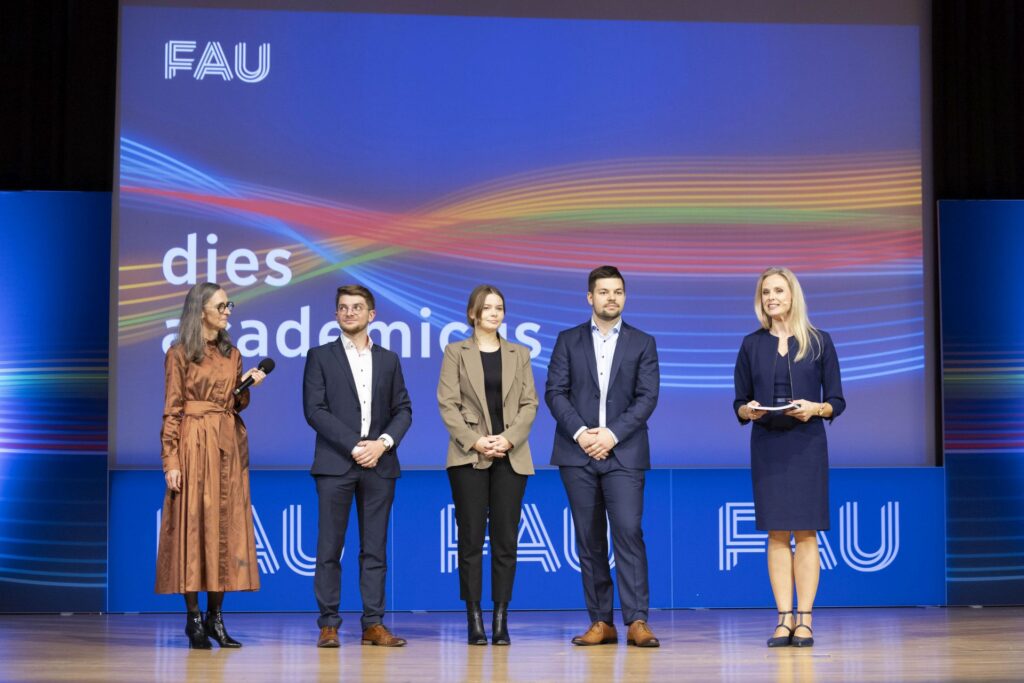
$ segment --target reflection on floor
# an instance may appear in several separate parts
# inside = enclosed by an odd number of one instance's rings
[[[385,622],[395,633],[409,640],[407,648],[387,649],[360,645],[358,614],[344,615],[340,649],[317,649],[314,613],[225,614],[229,632],[246,645],[240,650],[189,651],[183,631],[185,615],[81,615],[59,616],[11,615],[0,617],[0,681],[202,681],[206,683],[276,680],[419,681],[668,681],[760,680],[795,681],[963,681],[1024,679],[1024,608],[861,608],[857,609],[821,609],[815,612],[815,648],[767,650],[764,643],[775,621],[773,610],[684,610],[652,612],[650,623],[663,647],[645,650],[627,646],[621,625],[619,644],[584,648],[572,646],[569,639],[589,626],[584,612],[513,612],[510,616],[511,647],[465,645],[465,616],[460,613],[394,613]]]

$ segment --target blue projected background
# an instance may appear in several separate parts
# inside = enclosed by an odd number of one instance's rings
[[[118,467],[158,467],[159,392],[137,390],[161,385],[163,355],[190,283],[215,278],[238,303],[231,331],[249,365],[269,354],[279,365],[247,413],[256,467],[307,467],[314,437],[300,414],[301,373],[306,349],[338,336],[332,309],[335,286],[357,280],[375,291],[379,303],[373,338],[402,354],[415,420],[400,450],[404,465],[441,468],[447,436],[436,411],[435,390],[443,344],[465,335],[465,297],[478,282],[496,283],[507,295],[507,336],[530,346],[540,387],[557,331],[587,320],[586,272],[605,262],[620,266],[629,281],[625,319],[657,337],[662,367],[661,399],[650,425],[656,465],[746,465],[749,437],[731,415],[732,368],[742,336],[756,328],[752,307],[755,277],[767,265],[788,265],[803,279],[813,321],[836,339],[850,409],[829,431],[832,462],[839,465],[931,465],[924,443],[931,417],[926,413],[922,241],[920,32],[917,26],[707,23],[220,10],[123,6],[121,24],[117,222],[118,285],[112,447]],[[546,461],[554,423],[542,407],[531,435],[539,463]]]
[[[1024,254],[1024,201],[943,201],[939,203],[939,238],[941,293],[944,454],[947,479],[947,561],[948,603],[953,604],[1020,604],[1024,599],[1024,496],[1024,422],[1017,407],[1024,395],[1024,350],[1019,302],[1019,265]]]
[[[0,224],[4,229],[4,247],[0,252],[3,320],[8,323],[0,340],[0,612],[99,612],[107,605],[107,422],[110,193],[0,192]]]

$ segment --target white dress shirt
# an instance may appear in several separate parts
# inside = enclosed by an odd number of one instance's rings
[[[608,428],[606,419],[608,390],[612,363],[622,323],[621,317],[607,335],[601,333],[596,321],[592,318],[591,324],[592,338],[595,355],[600,393],[599,406],[599,427]],[[573,438],[577,440],[586,427],[579,429]],[[614,443],[618,442],[617,437],[612,433]]]
[[[372,369],[373,365],[372,354],[373,341],[367,337],[367,346],[360,351],[348,336],[343,334],[341,339],[354,379],[360,404],[361,423],[360,432],[360,437],[364,439],[368,438],[372,413]],[[393,444],[393,440],[388,434],[383,434],[379,437],[385,443],[385,450],[389,450]],[[353,449],[353,456],[361,448],[357,447]]]

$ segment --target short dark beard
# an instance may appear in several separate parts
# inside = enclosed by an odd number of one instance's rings
[[[608,322],[611,321],[616,320],[621,317],[622,313],[622,309],[620,306],[619,311],[616,315],[608,317],[610,316],[604,314],[596,309],[592,309],[594,314],[598,319]]]

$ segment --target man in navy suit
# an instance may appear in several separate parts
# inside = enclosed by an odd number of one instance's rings
[[[586,603],[592,624],[585,633],[572,639],[575,645],[595,645],[618,642],[613,620],[613,585],[608,559],[607,524],[610,520],[623,620],[628,627],[627,644],[643,647],[659,647],[659,642],[647,625],[649,600],[647,555],[641,527],[645,473],[650,467],[647,421],[656,406],[659,392],[659,366],[654,338],[622,321],[625,293],[624,277],[614,266],[600,266],[589,274],[587,298],[594,312],[588,323],[560,332],[549,363],[545,398],[556,424],[551,464],[558,466],[567,493],[574,522]]]
[[[360,529],[360,589],[363,602],[362,643],[390,647],[403,646],[406,641],[393,635],[382,623],[385,603],[386,552],[387,534],[396,481],[400,473],[397,446],[411,424],[411,406],[397,354],[372,343],[366,329],[375,316],[375,300],[370,290],[358,285],[344,285],[336,291],[336,315],[343,334],[338,340],[309,350],[304,371],[303,402],[305,418],[317,433],[312,471],[319,499],[318,537],[314,589],[320,611],[318,647],[339,647],[340,557],[354,496]]]

